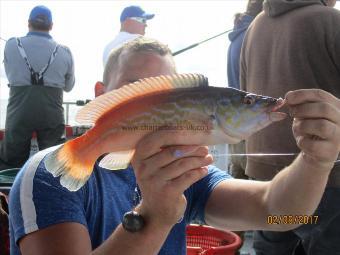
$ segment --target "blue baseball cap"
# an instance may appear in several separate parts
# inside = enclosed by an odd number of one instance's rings
[[[125,8],[124,9],[121,14],[120,19],[120,21],[121,23],[125,21],[127,18],[136,17],[144,18],[148,20],[153,18],[156,15],[154,14],[149,14],[145,13],[145,12],[141,7],[137,6],[129,6]]]
[[[46,6],[40,5],[41,6],[37,6],[32,9],[28,21],[31,22],[48,26],[51,25],[52,21],[52,14],[50,10]]]

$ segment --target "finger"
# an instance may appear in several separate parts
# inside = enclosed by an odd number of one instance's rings
[[[312,103],[308,103],[297,105],[290,107],[290,115],[295,118],[314,118],[312,119],[321,118],[326,119],[335,123],[340,123],[340,110],[335,107],[335,106],[330,104],[326,102],[314,102]]]
[[[290,91],[285,95],[285,99],[286,99],[288,105],[293,105],[300,104],[308,102],[317,102],[324,101],[334,105],[339,108],[340,106],[340,100],[331,94],[323,90],[317,89],[302,89],[300,90]]]
[[[337,137],[339,131],[336,125],[333,123],[327,120],[323,119],[294,119],[293,124],[293,131],[295,136],[306,136],[306,135],[319,137],[323,139],[334,139],[334,137]]]
[[[270,120],[274,122],[280,121],[286,118],[287,116],[287,114],[282,112],[270,112],[269,115]]]
[[[147,160],[152,159],[150,160],[155,159],[154,162],[164,161],[169,162],[172,160],[176,160],[176,159],[186,155],[189,155],[198,149],[201,146],[195,145],[180,145],[176,146],[170,146],[162,148],[158,148],[160,149],[154,154],[149,156],[150,157],[145,158],[146,153],[145,153],[143,148],[141,147],[137,149],[136,150],[134,158],[135,161],[142,160],[146,161]]]
[[[210,165],[213,161],[213,159],[211,155],[207,155],[203,157],[192,157],[184,158],[177,160],[169,165],[163,168],[159,169],[159,170],[156,175],[157,175],[160,179],[168,181],[174,179],[175,179],[187,172],[193,170],[191,169],[196,169],[204,167]]]
[[[186,172],[177,178],[170,181],[169,184],[177,188],[180,194],[182,193],[187,189],[193,184],[201,179],[208,174],[208,167],[201,167],[203,168],[194,169]]]
[[[315,140],[313,137],[301,136],[297,138],[297,144],[300,149],[305,153],[313,158],[323,162],[334,162],[336,159],[339,153],[339,151],[335,149],[336,147],[332,142],[325,140]]]
[[[206,140],[206,135],[202,133],[208,134],[212,131],[208,130],[201,131],[181,130],[172,131],[166,130],[161,130],[159,131],[150,133],[141,139],[141,141],[137,144],[136,149],[140,151],[140,158],[143,159],[149,158],[152,155],[160,151],[160,148],[169,146],[174,145],[198,145],[203,144]]]
[[[164,167],[181,158],[190,157],[194,156],[197,157],[205,157],[209,152],[208,147],[204,146],[170,146],[157,153],[144,161],[148,165],[153,166],[154,170],[159,168]]]

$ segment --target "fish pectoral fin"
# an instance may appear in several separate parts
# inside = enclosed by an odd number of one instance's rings
[[[99,163],[99,167],[101,167],[110,170],[122,170],[127,168],[134,154],[135,150],[126,150],[128,151],[124,151],[114,152],[107,155],[103,158],[101,160]]]

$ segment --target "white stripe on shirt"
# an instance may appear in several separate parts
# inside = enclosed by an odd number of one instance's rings
[[[27,234],[35,231],[39,229],[36,222],[36,211],[33,199],[33,180],[39,164],[44,157],[50,152],[51,152],[61,145],[57,145],[46,149],[42,151],[40,151],[31,158],[26,167],[26,169],[23,175],[20,187],[20,202],[23,222],[24,230],[25,228],[25,234]]]

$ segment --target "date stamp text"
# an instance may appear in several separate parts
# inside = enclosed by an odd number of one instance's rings
[[[305,225],[308,224],[317,224],[318,220],[318,215],[268,215],[267,218],[267,224],[271,224],[269,225],[276,224],[284,224],[282,225],[293,224]]]

